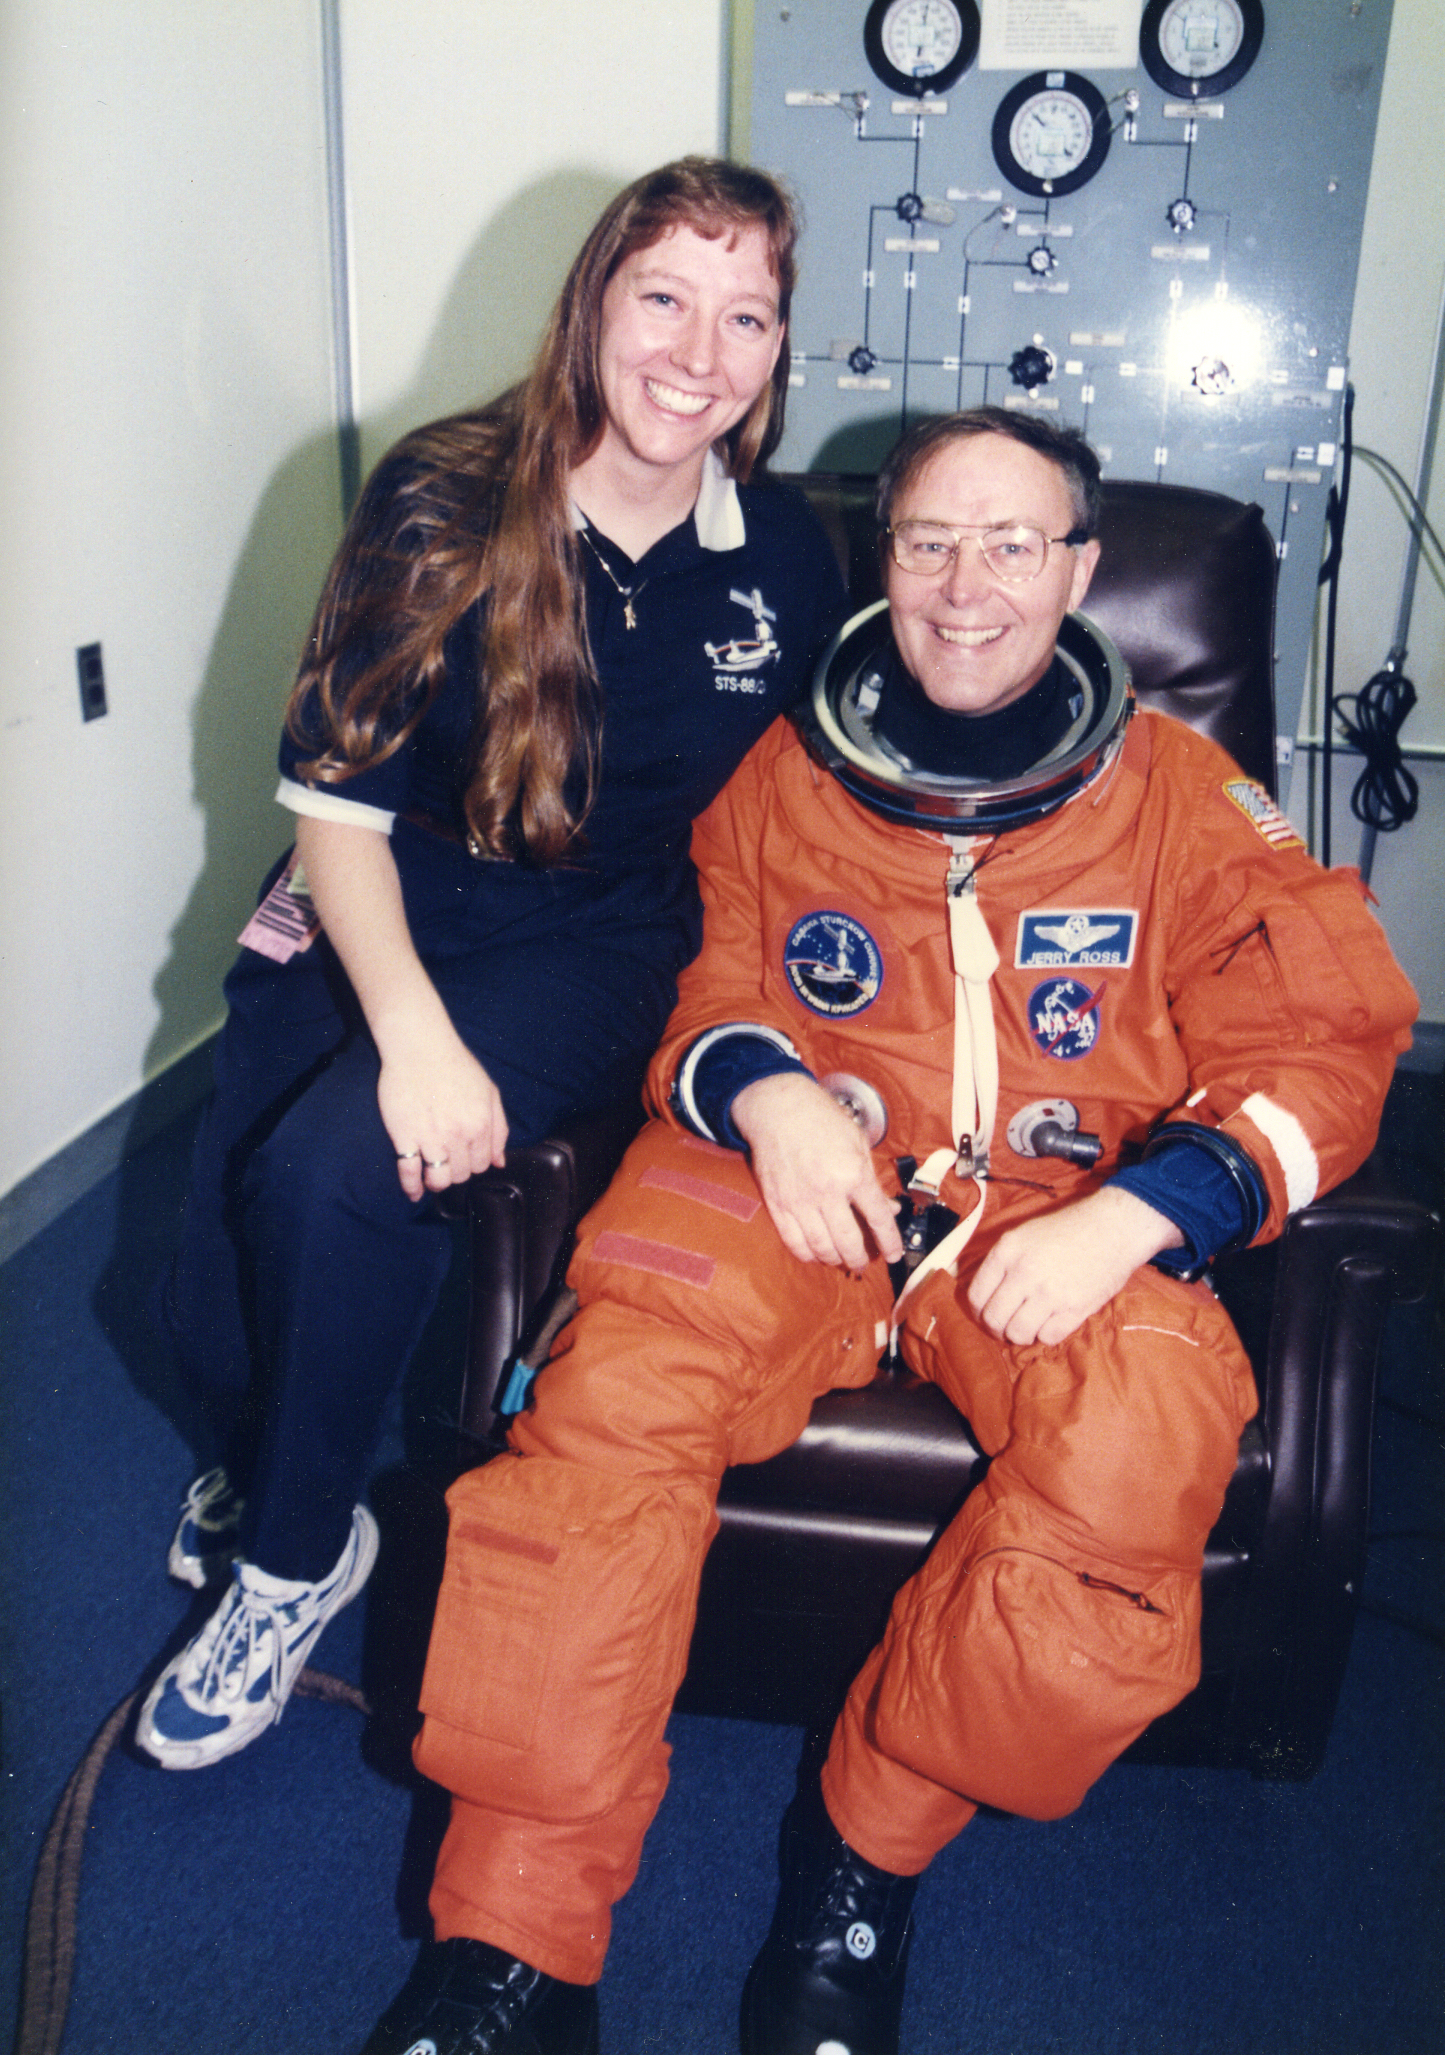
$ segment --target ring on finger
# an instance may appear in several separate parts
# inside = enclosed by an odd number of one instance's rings
[[[406,1151],[396,1152],[396,1159],[399,1163],[414,1161],[420,1157],[421,1153],[420,1148],[413,1148]]]
[[[448,1166],[450,1159],[449,1154],[444,1154],[436,1159],[424,1159],[426,1168],[433,1170]]]

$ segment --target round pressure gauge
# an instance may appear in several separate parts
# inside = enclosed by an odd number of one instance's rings
[[[1018,83],[1001,100],[992,127],[993,154],[1003,174],[1016,188],[1036,197],[1063,195],[1076,191],[1096,174],[1107,156],[1111,132],[1106,103],[1097,88],[1085,78],[1073,72],[1038,72]]]
[[[1140,27],[1140,56],[1151,78],[1167,92],[1190,97],[1223,93],[1243,78],[1259,53],[1264,31],[1262,0],[1148,0]]]
[[[946,89],[967,69],[976,56],[980,38],[980,16],[976,0],[873,0],[864,24],[864,52],[874,73],[892,90],[920,97]]]

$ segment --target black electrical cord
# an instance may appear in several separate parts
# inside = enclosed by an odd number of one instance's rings
[[[1419,803],[1419,783],[1405,765],[1398,736],[1417,700],[1415,688],[1398,665],[1405,651],[1397,649],[1357,693],[1336,695],[1334,682],[1338,591],[1354,449],[1352,429],[1355,391],[1347,384],[1344,395],[1341,482],[1330,489],[1325,516],[1328,545],[1318,581],[1328,587],[1324,655],[1325,690],[1321,790],[1321,862],[1328,868],[1331,861],[1333,753],[1336,735],[1363,756],[1366,765],[1353,787],[1350,804],[1353,817],[1371,832],[1393,832],[1415,818]],[[1442,547],[1417,500],[1392,464],[1363,447],[1359,452],[1393,477],[1410,502],[1412,530]]]
[[[104,1766],[119,1741],[141,1694],[137,1688],[112,1710],[86,1751],[65,1788],[41,1847],[31,1891],[22,1963],[22,1994],[13,2055],[60,2055],[69,2008],[76,1953],[80,1881],[90,1813]],[[293,1687],[294,1695],[346,1706],[369,1717],[370,1707],[359,1689],[327,1673],[302,1668]]]
[[[1325,683],[1321,795],[1321,863],[1328,869],[1331,861],[1332,772],[1336,701],[1334,687],[1338,590],[1353,459],[1352,429],[1355,394],[1352,383],[1346,385],[1343,405],[1341,474],[1338,486],[1331,484],[1325,518],[1329,546],[1319,573],[1319,583],[1327,586],[1324,679]]]
[[[1395,489],[1399,499],[1404,500],[1411,532],[1417,538],[1438,582],[1445,574],[1445,541],[1430,522],[1423,506],[1396,466],[1380,453],[1365,445],[1354,445],[1354,454],[1377,470]],[[1434,561],[1424,546],[1427,542],[1433,548]]]
[[[1365,766],[1351,793],[1351,812],[1362,825],[1385,833],[1397,830],[1416,816],[1419,800],[1418,782],[1405,765],[1399,743],[1400,729],[1416,703],[1416,690],[1407,676],[1388,666],[1375,674],[1358,693],[1339,695],[1334,706],[1342,738],[1365,757]],[[1354,708],[1353,717],[1342,711],[1348,706]]]

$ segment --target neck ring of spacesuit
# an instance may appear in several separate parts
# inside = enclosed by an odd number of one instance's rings
[[[826,648],[816,669],[810,704],[803,717],[804,734],[816,756],[860,803],[889,820],[944,833],[998,832],[1046,818],[1091,783],[1114,760],[1133,710],[1127,667],[1111,640],[1082,613],[1067,614],[1060,627],[1056,651],[1083,703],[1064,734],[1035,764],[1018,776],[990,781],[937,773],[903,758],[873,733],[873,722],[887,666],[895,658],[886,601],[878,601],[846,622]]]

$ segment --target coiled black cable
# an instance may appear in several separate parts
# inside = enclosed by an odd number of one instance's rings
[[[1351,812],[1363,826],[1383,832],[1395,831],[1415,817],[1419,802],[1418,781],[1404,764],[1399,741],[1400,730],[1417,701],[1413,684],[1401,671],[1387,667],[1373,675],[1357,693],[1337,695],[1333,706],[1343,739],[1363,755],[1366,763],[1351,793]]]

